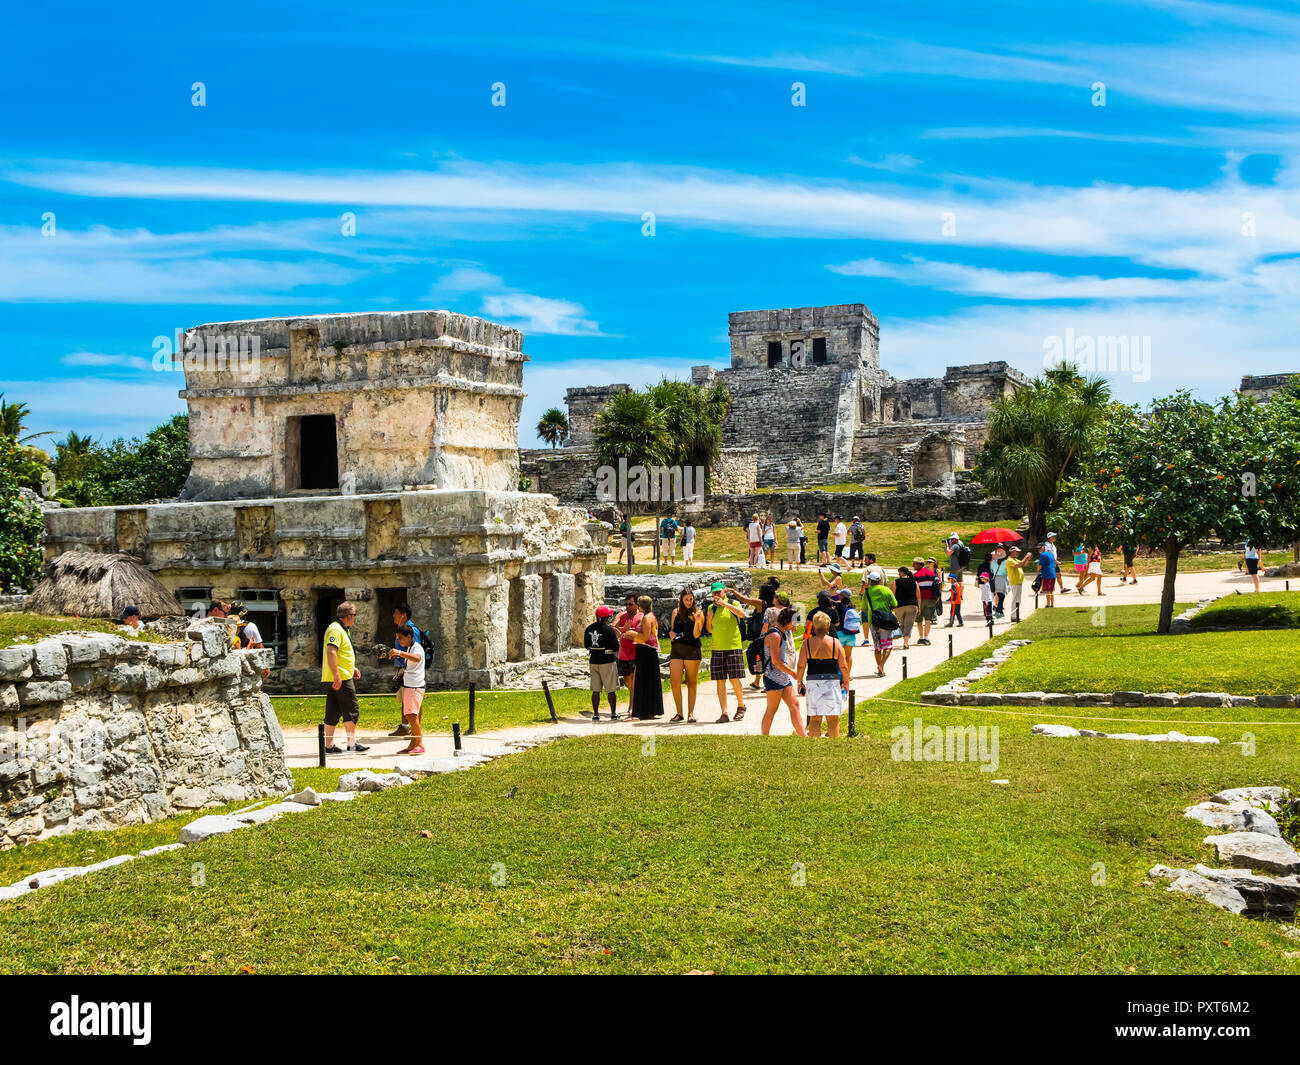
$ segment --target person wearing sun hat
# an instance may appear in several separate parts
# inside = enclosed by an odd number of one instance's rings
[[[844,587],[842,566],[837,562],[832,562],[818,570],[819,575],[832,595],[837,595]],[[824,571],[830,571],[833,576],[828,579]]]

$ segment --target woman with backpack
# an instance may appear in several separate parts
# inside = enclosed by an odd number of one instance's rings
[[[864,612],[868,616],[877,669],[876,677],[885,677],[885,664],[892,653],[894,632],[898,630],[898,620],[892,612],[897,605],[895,595],[890,589],[882,587],[878,574],[872,573],[868,576],[869,584],[864,596]]]
[[[862,629],[861,613],[853,606],[852,593],[845,588],[839,594],[836,606],[837,616],[837,637],[842,649],[848,667],[851,671],[853,648],[857,645]]]
[[[807,736],[795,694],[796,672],[794,667],[797,660],[792,633],[794,610],[786,606],[779,612],[776,628],[764,635],[762,646],[763,683],[766,694],[766,708],[761,724],[761,735],[768,736],[779,704],[786,703],[796,736]]]
[[[805,695],[808,720],[807,735],[812,738],[820,738],[822,731],[822,719],[826,718],[828,738],[839,738],[839,719],[847,699],[850,671],[842,646],[831,634],[831,618],[826,612],[818,611],[812,616],[810,632],[800,650],[797,668],[797,680],[801,694]]]

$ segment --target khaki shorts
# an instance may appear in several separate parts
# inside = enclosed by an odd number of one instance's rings
[[[592,692],[617,692],[619,685],[617,662],[602,663],[589,663],[590,677],[590,687]]]
[[[801,554],[800,546],[797,542],[792,544],[787,544],[787,561],[791,563],[799,563]]]

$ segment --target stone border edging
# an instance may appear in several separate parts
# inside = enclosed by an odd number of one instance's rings
[[[1195,629],[1190,625],[1190,621],[1202,611],[1212,604],[1225,596],[1225,594],[1219,594],[1199,601],[1176,617],[1172,619],[1170,627],[1170,634],[1187,634],[1197,631],[1210,631]]]
[[[185,824],[179,829],[179,841],[146,849],[135,855],[124,854],[82,867],[59,867],[28,875],[8,886],[0,885],[0,902],[24,896],[35,890],[148,856],[173,851],[209,838],[278,819],[286,814],[308,812],[326,803],[351,801],[357,796],[404,786],[415,782],[415,778],[471,769],[501,757],[550,742],[547,738],[533,741],[517,741],[498,754],[464,751],[457,752],[453,757],[408,759],[390,773],[377,773],[372,769],[347,770],[340,776],[338,791],[317,794],[310,786],[268,805],[265,799],[246,806],[231,814],[207,814]]]

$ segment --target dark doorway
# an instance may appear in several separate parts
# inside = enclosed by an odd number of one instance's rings
[[[304,415],[300,420],[300,489],[335,489],[339,488],[336,424],[334,415]]]
[[[345,599],[344,590],[333,588],[324,588],[316,590],[315,616],[316,620],[316,646],[319,653],[323,654],[323,647],[326,628],[336,620],[337,608]]]
[[[827,361],[827,339],[823,337],[813,338],[813,364],[825,364]]]
[[[769,341],[767,344],[767,364],[769,368],[775,367],[780,365],[782,361],[782,343],[779,341]]]

